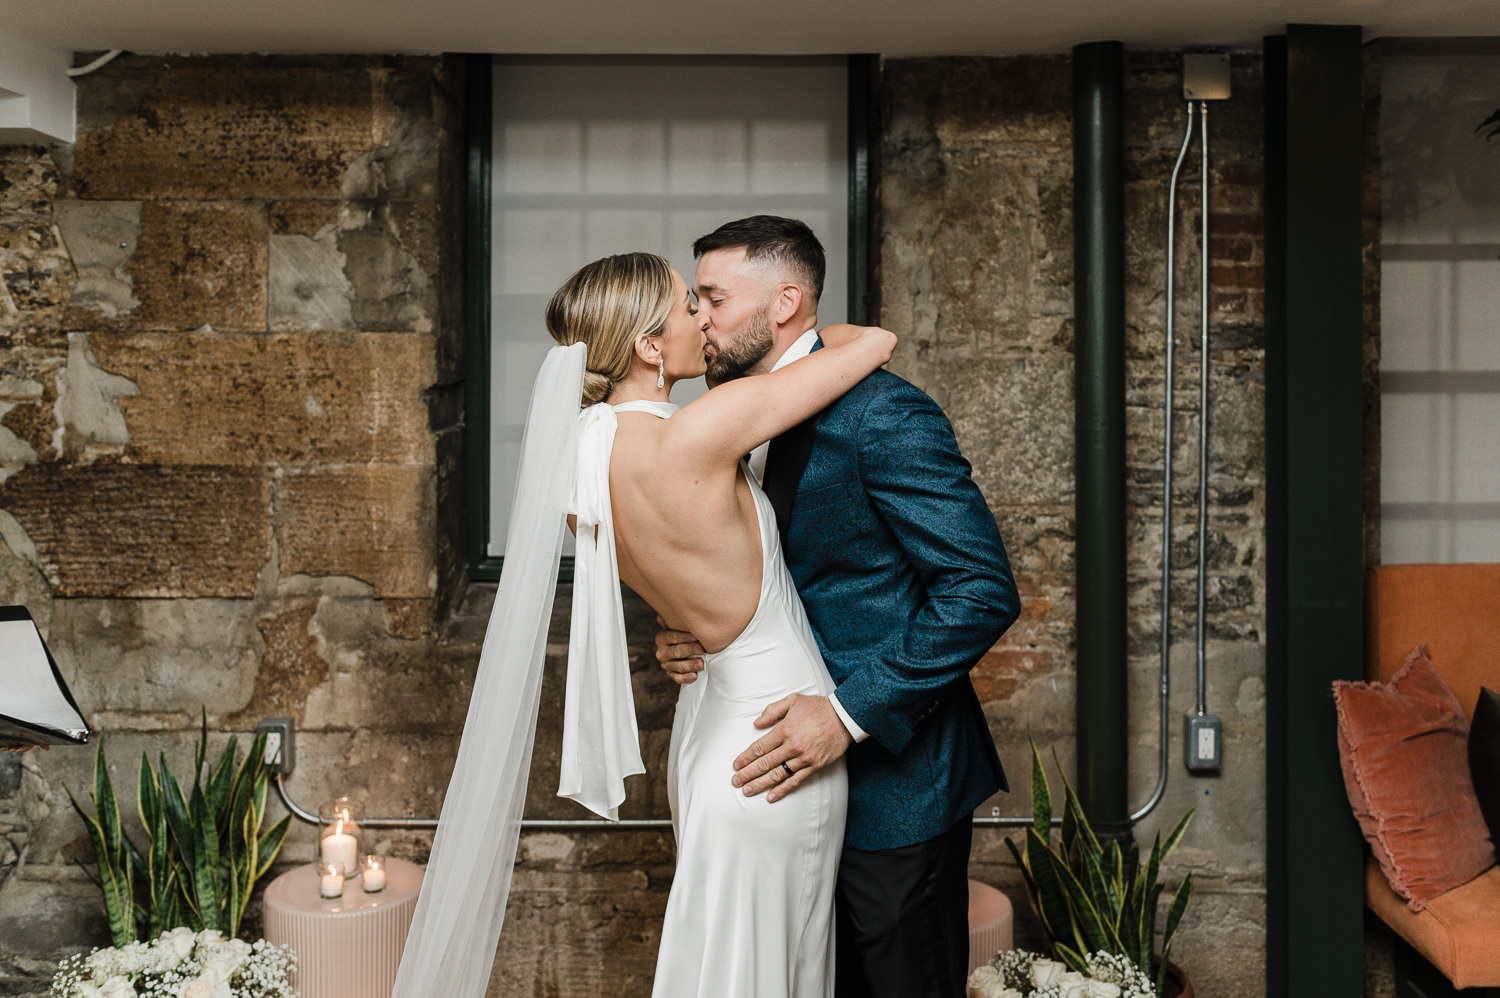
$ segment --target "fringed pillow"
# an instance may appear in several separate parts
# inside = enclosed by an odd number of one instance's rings
[[[1405,899],[1412,911],[1422,911],[1430,900],[1476,877],[1497,861],[1470,775],[1468,753],[1468,722],[1451,689],[1432,665],[1426,646],[1417,646],[1388,684],[1334,682],[1340,754],[1347,793],[1356,817],[1376,859],[1394,891]]]

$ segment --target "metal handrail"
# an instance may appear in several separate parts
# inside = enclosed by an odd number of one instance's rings
[[[612,830],[617,829],[672,828],[671,819],[623,819],[616,821],[601,819],[523,819],[520,824],[522,830]],[[381,818],[361,817],[358,824],[363,828],[437,828],[439,819],[414,817],[396,818]],[[284,774],[278,773],[274,775],[276,790],[281,801],[291,815],[301,821],[312,824],[319,823],[318,817],[293,801],[287,791],[284,782]],[[1024,827],[1032,824],[1032,818],[1008,816],[974,817],[974,825],[986,827]],[[1054,818],[1052,823],[1055,828],[1061,824],[1061,818]]]

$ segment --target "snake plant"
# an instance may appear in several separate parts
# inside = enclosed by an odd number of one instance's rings
[[[1030,903],[1052,942],[1055,955],[1075,971],[1086,972],[1089,954],[1100,951],[1123,955],[1157,984],[1157,994],[1164,994],[1168,953],[1193,890],[1190,872],[1175,891],[1168,909],[1159,949],[1155,945],[1158,906],[1165,886],[1158,882],[1162,864],[1179,843],[1194,813],[1190,809],[1163,841],[1159,832],[1144,863],[1135,843],[1123,847],[1113,839],[1103,846],[1092,830],[1074,791],[1063,774],[1065,797],[1059,841],[1052,840],[1052,796],[1039,753],[1032,742],[1032,791],[1033,821],[1019,847],[1007,836],[1006,843],[1022,871]]]
[[[69,796],[91,839],[98,870],[95,880],[101,891],[115,947],[141,939],[151,939],[170,928],[217,929],[229,937],[237,936],[255,883],[265,874],[282,846],[291,820],[288,815],[262,833],[271,768],[265,762],[265,734],[258,735],[244,759],[238,757],[238,738],[231,738],[211,771],[204,772],[208,737],[205,712],[194,759],[192,791],[185,793],[163,752],[154,770],[146,754],[142,755],[138,772],[137,805],[147,841],[143,852],[123,832],[118,801],[105,760],[102,737],[97,750],[93,778],[94,815],[87,814],[69,790]]]

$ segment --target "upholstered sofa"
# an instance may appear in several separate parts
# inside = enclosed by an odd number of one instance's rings
[[[1428,645],[1433,666],[1441,673],[1471,721],[1481,685],[1500,690],[1500,564],[1413,564],[1374,567],[1367,581],[1367,679],[1389,682],[1415,645]],[[1437,996],[1448,987],[1486,989],[1463,992],[1467,997],[1488,994],[1487,989],[1500,987],[1500,865],[1430,901],[1422,912],[1414,912],[1392,888],[1373,857],[1367,861],[1365,882],[1367,906],[1406,944],[1398,943],[1398,995]],[[1414,960],[1411,949],[1426,960]],[[1447,980],[1436,978],[1433,968]]]

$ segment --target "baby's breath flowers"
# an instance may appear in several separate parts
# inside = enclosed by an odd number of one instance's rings
[[[50,998],[297,998],[288,980],[296,958],[290,948],[274,946],[262,939],[252,944],[238,939],[226,939],[214,929],[196,933],[187,928],[175,928],[150,943],[137,942],[69,957],[60,962],[49,993]]]
[[[991,962],[976,969],[968,979],[968,986],[978,998],[1158,998],[1153,985],[1127,958],[1099,951],[1089,955],[1086,973],[1071,971],[1063,964],[1024,950],[1001,950]]]

